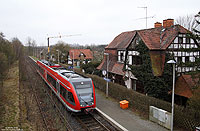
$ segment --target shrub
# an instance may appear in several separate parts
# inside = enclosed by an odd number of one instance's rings
[[[86,64],[82,64],[81,67],[83,70],[84,68],[85,73],[99,75],[100,73],[100,71],[96,69],[97,67],[100,63],[101,62],[96,62],[92,61],[92,62]]]
[[[129,101],[129,107],[135,110],[139,111],[139,113],[147,117],[149,116],[149,106],[154,106],[160,108],[169,112],[171,112],[171,103],[153,97],[147,96],[145,95],[132,90],[130,90],[123,86],[110,82],[109,85],[109,96],[110,96],[120,101],[125,99]],[[174,110],[174,124],[176,127],[183,128],[189,130],[193,130],[194,128],[195,127],[200,126],[200,111],[198,110],[185,108],[177,105],[175,105]],[[89,77],[93,80],[95,87],[103,91],[104,92],[106,92],[106,83],[104,79],[95,75],[86,75]]]
[[[147,118],[148,118],[149,114],[149,106],[154,106],[160,108],[169,112],[171,112],[171,103],[153,97],[147,96],[145,95],[132,90],[130,90],[123,86],[110,82],[109,85],[109,96],[115,98],[115,99],[120,101],[125,99],[129,101],[129,107],[134,110],[137,110],[139,113]],[[190,109],[191,108],[186,108],[176,105],[174,107],[174,125],[179,128],[182,128],[188,130],[194,130],[194,128],[200,126],[200,110]],[[97,88],[104,92],[106,92],[106,81],[102,78],[98,76],[89,74],[85,74],[80,71],[80,69],[75,71],[78,72],[78,73],[88,77],[92,78],[92,79],[96,89]]]

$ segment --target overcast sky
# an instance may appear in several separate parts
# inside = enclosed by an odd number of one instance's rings
[[[116,36],[122,32],[126,31],[137,30],[146,28],[146,23],[145,19],[139,19],[146,17],[146,10],[138,7],[147,7],[148,17],[153,16],[155,18],[148,18],[148,28],[152,28],[155,22],[162,22],[163,19],[171,18],[175,19],[180,16],[183,16],[191,14],[197,14],[200,10],[200,0],[1,0],[0,5],[0,32],[3,32],[7,39],[9,40],[14,37],[18,37],[24,45],[27,41],[27,37],[30,37],[35,40],[37,45],[47,45],[47,36],[56,36],[60,34],[63,35],[67,35],[82,34],[79,36],[64,37],[61,39],[50,39],[50,45],[55,44],[59,40],[72,44],[77,43],[81,45],[89,44],[109,44]]]

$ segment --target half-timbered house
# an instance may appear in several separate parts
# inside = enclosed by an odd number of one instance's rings
[[[174,25],[174,19],[166,19],[168,20],[163,20],[163,24],[156,21],[154,28],[124,32],[115,37],[113,41],[105,48],[105,52],[109,54],[108,71],[110,73],[110,77],[113,81],[122,85],[126,85],[130,89],[138,90],[140,86],[137,82],[137,78],[128,70],[128,65],[133,65],[138,66],[142,63],[139,52],[135,50],[135,46],[141,41],[144,43],[149,50],[149,54],[151,59],[152,73],[156,76],[161,76],[166,62],[165,59],[166,53],[171,54],[177,62],[176,67],[176,71],[179,73],[183,73],[196,70],[196,67],[190,64],[189,66],[183,63],[189,62],[195,62],[195,59],[200,57],[200,51],[198,50],[199,44],[193,39],[188,37],[189,31],[183,27],[179,25]],[[106,70],[107,58],[105,55],[102,62],[97,69],[102,70]]]

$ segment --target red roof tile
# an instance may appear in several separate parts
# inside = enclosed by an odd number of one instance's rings
[[[150,50],[162,50],[167,48],[178,34],[179,33],[188,33],[189,31],[183,27],[179,25],[176,25],[166,28],[161,27],[148,29],[131,31],[125,32],[123,32],[116,37],[114,39],[105,49],[126,49],[129,45],[136,34],[136,32],[137,32],[143,41],[149,49]]]
[[[181,96],[187,97],[188,98],[192,97],[192,89],[196,84],[199,80],[199,78],[197,78],[193,79],[191,75],[181,75],[176,82],[175,90],[175,94]]]
[[[126,49],[135,35],[136,33],[136,31],[130,31],[128,32],[124,32],[120,34],[116,37],[114,39],[107,47],[104,48],[120,49]]]
[[[70,49],[69,53],[70,57],[70,59],[74,59],[72,58],[76,59],[80,59],[81,52],[85,57],[85,59],[93,59],[93,55],[90,49]]]
[[[139,30],[138,33],[141,38],[146,45],[149,49],[150,50],[164,50],[168,47],[178,34],[179,33],[188,33],[189,31],[181,26],[179,25],[175,25],[167,28],[163,28],[163,27],[147,29],[143,30]]]
[[[122,75],[124,75],[123,68],[124,64],[120,63],[115,63],[112,68],[111,72],[115,74]]]
[[[122,67],[123,64],[118,63],[117,60],[117,49],[128,49],[126,48],[130,45],[136,34],[138,34],[142,40],[149,49],[150,51],[157,50],[165,50],[172,42],[178,34],[179,33],[188,33],[189,31],[183,27],[179,25],[175,25],[167,28],[160,27],[148,29],[123,32],[116,37],[114,39],[106,48],[105,46],[105,52],[109,52],[108,53],[113,55],[114,57],[108,59],[114,59],[109,66],[109,71],[111,71],[114,73],[123,75],[124,74],[122,70],[123,66]],[[152,64],[153,68],[153,72],[155,76],[160,76],[162,73],[164,66],[165,61],[165,57],[161,51],[161,54],[154,54],[156,53],[151,54]],[[97,69],[102,70],[102,69],[106,69],[105,60],[106,59],[105,56],[102,62]],[[161,56],[161,58],[158,58],[158,56]],[[118,71],[117,69],[119,68],[120,70]],[[112,53],[111,51],[112,49]]]
[[[109,68],[108,72],[109,72],[120,75],[124,75],[123,68],[124,64],[123,63],[119,63],[115,61],[111,60],[109,60],[109,66],[108,70]],[[107,70],[107,62],[106,64],[105,60],[104,58],[102,62],[97,68],[97,69],[102,70]]]
[[[124,64],[122,63],[117,62],[117,51],[113,49],[114,50],[107,50],[104,52],[109,53],[109,64],[108,71],[112,73],[120,75],[124,75],[123,68]],[[102,70],[107,70],[107,57],[108,56],[104,55],[104,58],[101,63],[97,68],[97,69]]]

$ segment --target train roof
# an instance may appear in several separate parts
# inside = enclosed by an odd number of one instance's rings
[[[49,66],[56,67],[62,67],[58,64],[57,64],[50,62],[46,60],[40,60],[41,62]]]
[[[52,69],[56,70],[54,71],[61,74],[69,79],[74,78],[84,78],[78,74],[77,74],[74,72],[70,70],[65,69],[67,68],[61,67],[53,67]]]
[[[92,78],[87,78],[81,75],[74,72],[75,71],[68,70],[65,68],[61,66],[55,66],[58,65],[51,62],[44,60],[40,60],[40,61],[53,70],[59,74],[60,74],[64,77],[73,81],[77,81],[79,79],[83,80],[84,79],[90,79]]]
[[[47,65],[48,65],[49,62],[45,60],[40,60],[41,62]]]

